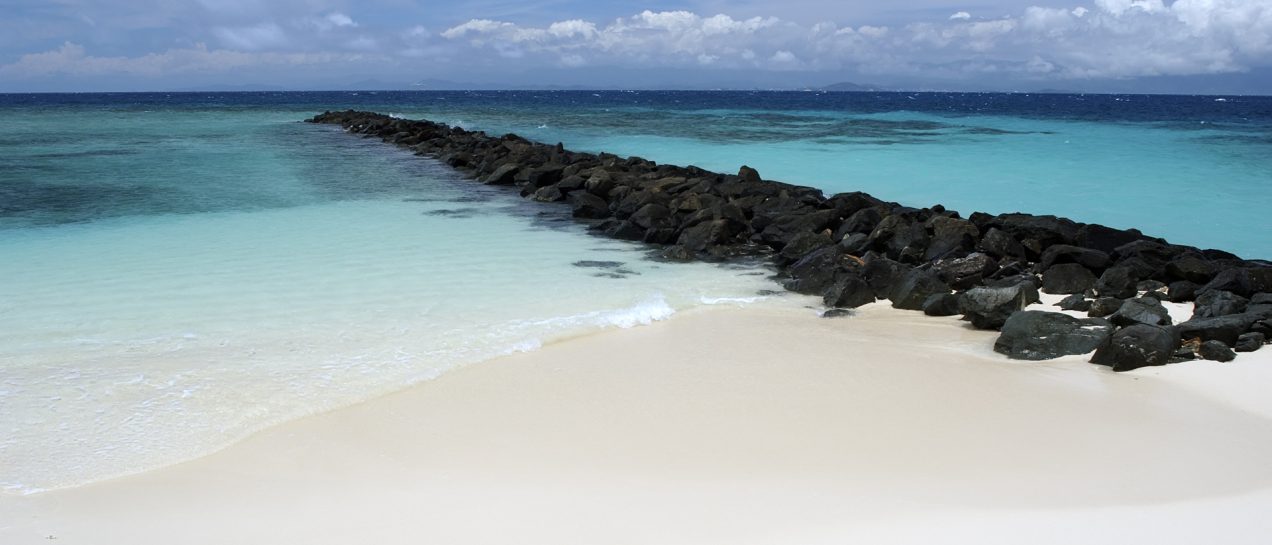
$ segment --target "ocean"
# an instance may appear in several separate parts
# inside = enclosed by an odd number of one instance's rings
[[[322,111],[355,108],[527,137],[584,151],[603,151],[730,172],[747,163],[766,178],[836,191],[863,191],[904,204],[974,211],[1055,214],[1121,228],[1135,227],[1173,242],[1228,250],[1247,258],[1272,258],[1272,97],[759,92],[543,92],[377,92],[0,95],[5,124],[0,145],[0,493],[20,494],[71,486],[167,465],[215,451],[269,425],[369,399],[437,376],[449,369],[607,329],[637,326],[701,306],[804,302],[782,294],[763,263],[677,264],[653,260],[643,245],[597,238],[569,218],[569,207],[526,202],[511,192],[468,182],[443,165],[397,148],[300,121]]]

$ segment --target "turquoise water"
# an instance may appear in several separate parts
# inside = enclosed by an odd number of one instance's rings
[[[909,205],[943,204],[962,211],[1050,213],[1144,231],[1180,243],[1231,250],[1248,257],[1272,257],[1272,129],[1272,99],[1255,98],[765,93],[608,93],[295,93],[96,95],[0,95],[6,126],[0,137],[0,431],[0,492],[23,493],[74,485],[170,464],[214,451],[265,426],[363,400],[436,376],[451,368],[609,328],[637,326],[706,304],[753,304],[777,288],[765,268],[653,262],[641,245],[595,238],[568,217],[568,207],[525,202],[514,195],[462,180],[446,167],[384,144],[298,121],[326,109],[358,108],[431,119],[497,133],[510,131],[538,140],[726,171],[748,163],[768,178],[820,187],[829,192],[862,190]]]
[[[435,376],[454,367],[605,329],[641,325],[700,305],[752,303],[763,290],[778,290],[767,270],[753,267],[655,263],[640,245],[593,237],[570,219],[568,207],[548,207],[456,178],[446,167],[371,140],[353,138],[333,127],[302,124],[288,112],[149,111],[86,116],[62,111],[21,116],[11,125],[7,150],[8,213],[0,227],[0,477],[0,491],[25,494],[140,471],[206,454],[268,425],[380,395]]]

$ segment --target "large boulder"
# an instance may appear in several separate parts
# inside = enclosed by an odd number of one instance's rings
[[[884,299],[890,298],[895,287],[899,284],[901,280],[912,268],[909,266],[879,255],[871,253],[864,258],[865,265],[862,274],[874,292],[877,298]]]
[[[973,326],[980,329],[999,329],[1013,313],[1023,310],[1038,295],[1034,287],[1023,283],[1005,287],[982,287],[974,288],[963,293],[959,300],[960,311]]]
[[[1137,285],[1140,278],[1133,268],[1123,265],[1117,265],[1106,270],[1098,280],[1094,288],[1097,295],[1103,297],[1113,297],[1122,299],[1132,297],[1137,294]]]
[[[488,185],[512,185],[514,182],[514,178],[519,169],[518,165],[509,163],[501,166],[496,169],[480,181]]]
[[[786,272],[790,277],[784,284],[786,288],[798,293],[822,295],[835,284],[839,278],[846,254],[838,246],[830,245],[818,249],[808,254],[787,268]]]
[[[942,281],[936,273],[930,270],[915,269],[908,272],[895,287],[890,297],[894,308],[910,310],[922,310],[924,302],[933,294],[950,293],[950,287]]]
[[[1245,267],[1225,270],[1219,273],[1208,283],[1201,288],[1198,292],[1204,292],[1212,290],[1221,290],[1228,291],[1244,297],[1249,297],[1260,292],[1272,292],[1272,267]]]
[[[592,194],[583,192],[576,192],[569,195],[569,199],[573,210],[573,216],[578,218],[591,219],[602,219],[610,216],[609,204],[602,198]]]
[[[815,233],[810,232],[797,235],[774,256],[775,262],[780,266],[784,266],[799,260],[806,255],[818,249],[834,244],[830,236],[824,233]]]
[[[959,302],[961,298],[961,294],[949,293],[938,293],[930,296],[924,301],[922,309],[925,315],[942,317],[945,316],[953,316],[961,313]]]
[[[1087,310],[1089,317],[1096,318],[1101,318],[1109,316],[1121,308],[1124,302],[1123,299],[1112,297],[1099,297],[1092,301]]]
[[[1020,311],[1011,315],[1002,326],[1002,332],[994,346],[994,350],[1013,359],[1032,360],[1046,360],[1068,355],[1084,354],[1095,350],[1102,345],[1112,332],[1113,325],[1102,319],[1079,319],[1060,313],[1036,311]]]
[[[977,252],[961,258],[951,259],[943,259],[933,264],[932,268],[942,280],[956,290],[964,290],[979,284],[986,278],[998,270],[998,263],[986,254]]]
[[[1168,287],[1167,296],[1169,301],[1177,303],[1192,301],[1196,298],[1197,291],[1200,286],[1192,281],[1181,280],[1170,283]]]
[[[952,255],[963,255],[975,245],[980,234],[976,226],[966,220],[944,216],[935,216],[926,222],[932,233],[924,257],[925,262]]]
[[[1055,265],[1071,263],[1080,265],[1087,269],[1098,272],[1104,270],[1110,263],[1110,256],[1102,251],[1070,245],[1058,244],[1049,247],[1043,252],[1040,260],[1043,270],[1048,269]]]
[[[1118,330],[1103,344],[1096,350],[1090,362],[1095,364],[1111,366],[1114,371],[1127,371],[1147,366],[1159,366],[1169,363],[1180,343],[1178,332],[1172,328],[1143,324],[1136,324]]]
[[[1208,318],[1223,316],[1245,312],[1251,302],[1245,298],[1224,290],[1209,290],[1198,296],[1194,304],[1193,319]]]
[[[989,255],[999,258],[1015,258],[1022,259],[1026,257],[1026,250],[1016,238],[1006,232],[996,228],[990,228],[977,244],[976,249]]]
[[[824,293],[823,302],[827,307],[836,308],[855,308],[875,301],[874,293],[864,279],[856,273],[849,272],[840,275],[839,279]]]
[[[870,247],[878,251],[883,252],[890,258],[909,263],[917,263],[922,256],[928,242],[928,233],[922,224],[903,214],[891,214],[883,219],[871,234],[869,240]]]
[[[1086,267],[1077,263],[1060,263],[1047,268],[1043,275],[1042,288],[1044,292],[1052,294],[1076,294],[1083,293],[1095,286],[1098,278]]]
[[[1218,270],[1217,266],[1203,256],[1196,254],[1184,254],[1167,263],[1165,267],[1165,272],[1168,278],[1174,281],[1186,281],[1201,285],[1211,282]]]
[[[1250,313],[1242,313],[1210,318],[1194,319],[1180,323],[1178,326],[1182,339],[1198,339],[1202,341],[1217,340],[1229,345],[1235,344],[1241,334],[1251,330],[1253,326],[1261,317]]]
[[[1171,317],[1160,301],[1150,296],[1125,300],[1117,311],[1108,316],[1108,320],[1119,327],[1126,327],[1138,324],[1144,324],[1158,326],[1171,325]]]

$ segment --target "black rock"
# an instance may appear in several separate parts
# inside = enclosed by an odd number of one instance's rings
[[[863,234],[868,236],[878,225],[884,217],[878,209],[871,207],[857,211],[850,216],[841,224],[836,233],[842,237],[845,237],[850,234]]]
[[[973,326],[980,329],[999,329],[1013,313],[1023,310],[1027,306],[1037,297],[1037,289],[1025,284],[1017,284],[1012,286],[995,288],[989,287],[974,288],[961,294],[959,300],[960,311]]]
[[[1225,270],[1217,274],[1212,281],[1204,285],[1199,291],[1221,290],[1228,291],[1244,297],[1249,297],[1260,292],[1272,292],[1272,267],[1248,267]]]
[[[834,245],[830,236],[824,233],[815,233],[810,232],[797,235],[787,243],[775,257],[777,264],[781,266],[796,262],[809,253],[824,247]]]
[[[1079,319],[1061,313],[1034,311],[1020,311],[1011,315],[1003,325],[1002,332],[994,346],[994,350],[1013,359],[1042,360],[1091,352],[1101,346],[1113,331],[1113,325],[1102,319]]]
[[[1108,320],[1119,327],[1126,327],[1138,324],[1145,324],[1157,326],[1171,325],[1171,319],[1168,312],[1157,299],[1146,297],[1127,299],[1114,314],[1108,316]]]
[[[628,220],[645,229],[655,229],[669,227],[671,226],[671,215],[670,211],[666,206],[655,203],[649,203],[641,207],[630,216]]]
[[[910,271],[911,267],[876,254],[867,254],[862,274],[874,292],[877,298],[884,299],[889,298],[895,286],[900,283],[901,278]]]
[[[942,281],[936,273],[930,270],[915,269],[907,273],[895,287],[890,297],[894,308],[913,310],[922,310],[924,302],[930,295],[947,293],[951,291],[950,287]]]
[[[824,304],[828,307],[837,308],[855,308],[875,301],[874,294],[865,280],[855,273],[847,273],[841,275],[840,279],[826,291],[823,297]]]
[[[739,225],[728,220],[720,219],[700,223],[684,230],[678,238],[677,243],[692,252],[703,252],[717,246],[729,244],[739,232]]]
[[[1124,300],[1112,297],[1099,297],[1092,302],[1088,310],[1088,316],[1094,318],[1109,316],[1121,308]]]
[[[1064,310],[1086,312],[1091,308],[1091,301],[1087,299],[1081,294],[1074,294],[1066,297],[1054,305]]]
[[[1272,320],[1263,320],[1253,324],[1250,328],[1250,332],[1255,332],[1263,334],[1267,338],[1272,338]]]
[[[928,241],[928,233],[922,224],[902,214],[893,214],[884,218],[870,235],[869,244],[872,249],[883,252],[890,258],[906,262],[916,262],[921,258]]]
[[[994,259],[985,254],[977,252],[961,258],[953,259],[943,259],[933,264],[932,268],[942,280],[956,290],[964,290],[981,283],[983,279],[997,271],[998,265]]]
[[[576,192],[571,194],[569,198],[573,211],[573,216],[578,218],[593,219],[602,219],[610,216],[609,204],[603,199],[593,194],[581,192]]]
[[[1250,301],[1245,298],[1224,290],[1209,290],[1198,296],[1194,305],[1193,319],[1208,318],[1223,316],[1245,312]]]
[[[1169,287],[1164,283],[1156,280],[1149,279],[1147,280],[1142,280],[1136,284],[1137,291],[1144,292],[1161,292]]]
[[[924,255],[924,260],[929,261],[955,254],[962,255],[974,247],[980,234],[976,226],[966,220],[942,216],[931,218],[927,223],[932,232],[931,238]]]
[[[1249,300],[1250,304],[1257,305],[1272,304],[1272,293],[1261,292],[1263,293],[1257,293],[1251,296]]]
[[[1217,267],[1205,257],[1195,254],[1185,254],[1169,262],[1165,267],[1165,273],[1169,279],[1177,281],[1188,281],[1200,285],[1210,282],[1218,271]]]
[[[1128,298],[1137,295],[1136,285],[1140,279],[1131,267],[1119,264],[1106,270],[1096,283],[1095,292],[1098,296],[1105,297]]]
[[[1095,364],[1111,366],[1114,371],[1127,371],[1147,366],[1156,366],[1168,364],[1173,357],[1180,341],[1177,331],[1172,328],[1143,324],[1138,324],[1120,329],[1111,335],[1108,340],[1097,349],[1090,362]]]
[[[1204,359],[1213,361],[1226,362],[1232,361],[1236,356],[1235,352],[1229,348],[1227,344],[1216,340],[1202,342],[1198,350],[1198,355]]]
[[[1120,246],[1145,238],[1142,233],[1136,229],[1124,230],[1116,229],[1098,224],[1087,224],[1080,227],[1077,239],[1077,245],[1110,253]]]
[[[1195,360],[1197,355],[1192,348],[1186,347],[1180,347],[1175,350],[1171,358],[1169,363],[1189,361]]]
[[[821,313],[821,318],[830,318],[849,317],[854,315],[855,313],[852,309],[842,308],[830,308]]]
[[[496,170],[481,180],[483,184],[494,185],[512,185],[514,181],[514,177],[520,168],[514,164],[505,164],[496,169]]]
[[[1199,339],[1203,341],[1217,340],[1229,345],[1235,344],[1240,335],[1251,330],[1252,326],[1259,320],[1259,316],[1248,313],[1243,313],[1210,318],[1188,320],[1178,325],[1181,337],[1185,339]]]
[[[1182,280],[1173,282],[1168,286],[1167,296],[1169,301],[1177,303],[1192,301],[1196,298],[1196,294],[1199,287],[1197,284],[1189,281]]]
[[[1040,261],[1043,271],[1055,265],[1069,263],[1078,264],[1090,270],[1098,272],[1103,271],[1110,263],[1110,256],[1105,252],[1088,248],[1062,244],[1058,244],[1049,247],[1043,252]]]
[[[842,249],[833,245],[821,248],[808,254],[787,268],[787,273],[790,277],[784,284],[786,288],[798,293],[822,295],[836,283],[839,278],[845,255]]]
[[[738,176],[744,183],[761,183],[761,178],[756,169],[744,165],[739,169]]]
[[[1233,347],[1236,352],[1253,352],[1259,350],[1266,343],[1267,339],[1263,333],[1255,332],[1249,332],[1239,336],[1237,341]]]
[[[850,254],[857,255],[865,252],[868,248],[869,236],[863,233],[852,233],[843,237],[838,244],[843,249]]]
[[[934,294],[930,296],[924,301],[922,309],[925,315],[932,316],[951,316],[960,314],[960,294],[950,293]]]
[[[1003,258],[1007,257],[1014,258],[1024,258],[1026,253],[1024,247],[1011,235],[999,229],[991,228],[985,234],[975,248],[994,257]]]
[[[1052,294],[1072,294],[1083,293],[1095,286],[1097,279],[1094,274],[1083,265],[1075,263],[1062,263],[1050,267],[1043,273],[1042,288],[1044,292]]]

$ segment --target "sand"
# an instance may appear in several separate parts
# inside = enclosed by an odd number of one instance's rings
[[[1099,543],[1265,543],[1272,532],[1272,395],[1272,348],[1227,363],[1197,362],[1116,374],[1076,356],[1048,362],[1014,362],[990,352],[995,333],[971,330],[954,318],[932,319],[871,304],[851,318],[821,319],[813,310],[787,305],[695,310],[654,325],[584,337],[457,370],[391,396],[268,429],[211,456],[119,479],[34,495],[0,497],[0,543],[171,544],[421,544],[530,544]]]

